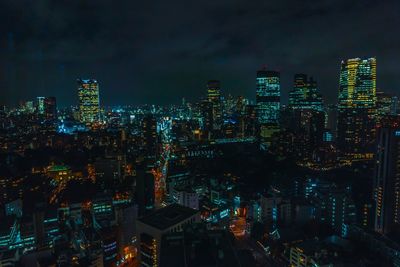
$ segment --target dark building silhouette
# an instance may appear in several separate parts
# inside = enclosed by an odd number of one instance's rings
[[[400,227],[400,119],[396,116],[384,122],[378,130],[377,137],[377,148],[375,172],[374,187],[374,198],[376,210],[375,213],[375,231],[383,234],[387,234]]]

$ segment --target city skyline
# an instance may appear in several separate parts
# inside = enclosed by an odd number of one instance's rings
[[[210,83],[214,82],[218,83],[218,94],[221,99],[232,97],[243,97],[251,103],[257,104],[259,92],[259,74],[264,72],[269,73],[276,73],[278,77],[277,85],[279,89],[277,94],[279,99],[278,104],[285,106],[294,107],[292,101],[296,94],[304,94],[304,97],[310,98],[306,101],[312,101],[308,104],[320,105],[321,110],[324,106],[335,105],[341,105],[342,97],[342,71],[344,62],[350,61],[369,60],[374,60],[375,64],[375,93],[388,94],[397,97],[397,93],[393,93],[382,90],[377,85],[376,57],[360,58],[357,57],[341,60],[341,67],[339,73],[339,77],[337,95],[337,99],[327,99],[321,92],[318,81],[313,76],[303,72],[295,73],[292,78],[292,85],[286,90],[282,90],[281,76],[281,72],[271,69],[267,69],[265,65],[264,65],[255,72],[255,78],[256,80],[254,90],[252,95],[248,97],[243,95],[233,95],[231,92],[223,90],[223,83],[219,80],[209,80],[204,83],[202,94],[197,98],[191,97],[181,96],[172,102],[160,104],[160,103],[122,103],[111,104],[105,103],[103,96],[101,96],[102,103],[99,102],[99,107],[128,106],[152,105],[165,106],[178,104],[182,104],[182,102],[190,102],[195,103],[198,101],[206,100],[210,101]],[[9,107],[17,107],[25,104],[35,99],[44,98],[44,96],[35,96],[32,98],[27,98],[19,99],[18,102],[13,105],[9,105]],[[78,94],[74,93],[74,103],[69,104],[66,106],[62,105],[58,105],[59,108],[74,107],[74,106],[79,108],[80,104],[79,92],[80,90],[78,85]],[[80,77],[75,80],[79,81],[93,81],[98,85],[102,82],[94,77]],[[307,81],[301,81],[307,78],[309,76],[309,80],[308,84],[301,84]],[[304,85],[304,89],[300,88]],[[54,97],[54,95],[46,97]],[[7,104],[3,104],[2,105],[7,106]],[[307,93],[305,92],[311,90]]]
[[[119,267],[227,267],[270,267],[365,266],[400,267],[400,110],[399,49],[400,1],[346,0],[269,0],[139,1],[2,0],[0,6],[0,266]]]
[[[373,3],[368,1],[348,3],[344,1],[298,4],[291,0],[281,4],[256,2],[249,4],[238,3],[227,8],[224,2],[213,4],[206,2],[190,7],[186,5],[163,5],[158,9],[144,4],[126,3],[109,7],[102,2],[69,5],[36,1],[23,6],[17,3],[3,2],[1,10],[2,28],[6,25],[0,38],[0,94],[1,104],[16,105],[19,100],[28,99],[41,95],[53,95],[60,99],[60,107],[76,104],[75,87],[76,78],[97,78],[102,85],[103,99],[105,105],[150,103],[155,104],[178,103],[183,95],[190,101],[204,95],[205,84],[208,80],[217,79],[222,82],[222,92],[254,98],[254,73],[265,64],[268,69],[280,71],[282,79],[281,86],[283,101],[287,102],[288,92],[292,89],[294,73],[307,73],[317,80],[320,91],[328,103],[336,103],[340,65],[340,61],[347,58],[377,57],[378,89],[395,94],[398,88],[396,63],[400,54],[394,49],[399,42],[397,35],[389,34],[394,29],[399,19],[396,15],[400,6],[398,2]],[[173,12],[181,12],[180,21],[174,20]],[[96,14],[89,19],[84,17],[87,12]],[[14,11],[22,11],[21,16],[13,17]],[[28,24],[29,19],[34,19],[35,23]]]

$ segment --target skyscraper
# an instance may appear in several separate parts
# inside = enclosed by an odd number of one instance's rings
[[[57,109],[56,98],[54,97],[46,97],[44,100],[44,114],[46,119],[53,119],[57,118]]]
[[[43,117],[46,119],[55,119],[57,115],[56,97],[37,97],[37,101],[36,106],[37,114],[43,118]]]
[[[289,123],[286,127],[294,132],[296,136],[298,154],[304,159],[310,159],[314,158],[313,153],[319,148],[323,141],[323,135],[325,128],[325,122],[326,116],[323,105],[322,97],[317,88],[317,82],[312,77],[308,78],[307,74],[295,74],[293,88],[289,93],[289,103],[287,116],[289,116]]]
[[[261,143],[261,149],[267,149],[271,144],[271,139],[274,133],[279,132],[279,124],[280,102],[280,73],[275,71],[268,71],[264,69],[257,72],[256,85],[256,89],[257,120],[259,127],[259,136]]]
[[[375,212],[375,231],[383,234],[387,234],[400,226],[400,120],[398,116],[394,116],[390,118],[386,118],[377,134],[377,139],[378,143],[377,150],[375,170],[374,189],[373,191],[376,211]]]
[[[323,103],[321,94],[317,91],[317,83],[311,76],[308,80],[307,74],[296,74],[294,77],[294,85],[293,89],[289,93],[289,107],[295,110],[299,109],[303,109],[321,111],[323,110]]]
[[[89,124],[95,122],[99,120],[100,113],[99,90],[98,82],[93,79],[77,79],[78,88],[79,108],[79,116],[81,122]]]
[[[221,94],[220,91],[220,81],[216,80],[209,80],[207,84],[207,97],[208,101],[212,102],[216,102],[220,101]]]
[[[338,146],[345,158],[352,160],[358,160],[371,159],[374,151],[375,133],[376,97],[376,58],[364,59],[356,58],[342,61],[340,73],[340,83],[338,101],[338,113],[337,136]]]
[[[258,122],[261,124],[278,124],[279,115],[280,109],[280,73],[275,71],[261,70],[257,72],[256,85],[256,98],[257,110]]]
[[[153,115],[149,114],[144,117],[142,123],[143,145],[147,156],[150,157],[155,157],[157,152],[158,141],[157,134],[157,121],[155,117]]]
[[[44,108],[45,97],[37,97],[36,100],[36,110],[39,115],[43,115],[44,114],[45,106]]]
[[[200,104],[200,108],[202,120],[202,134],[203,134],[202,138],[206,139],[210,139],[211,137],[212,132],[214,123],[213,108],[213,103],[208,101],[202,101]]]
[[[376,59],[372,58],[364,59],[357,58],[341,61],[339,97],[339,104],[341,108],[345,108],[354,107],[359,108],[363,107],[368,108],[368,107],[375,108],[376,96]]]
[[[213,124],[213,128],[215,129],[219,129],[221,127],[223,118],[222,117],[222,108],[220,87],[221,87],[220,81],[216,80],[209,80],[207,84],[207,101],[211,103],[212,103]]]

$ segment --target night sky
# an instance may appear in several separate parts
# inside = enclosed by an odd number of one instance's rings
[[[255,90],[255,72],[265,64],[268,68],[281,71],[283,96],[291,89],[293,73],[303,72],[315,77],[327,102],[336,102],[337,94],[340,60],[345,58],[377,56],[378,87],[385,91],[394,93],[398,92],[400,84],[400,0],[375,0],[339,0],[335,1],[323,0],[203,0],[199,1],[179,0],[106,1],[66,0],[0,0],[0,103],[15,105],[20,100],[26,100],[41,95],[56,96],[60,105],[65,106],[76,103],[76,77],[95,78],[100,82],[101,100],[104,105],[152,103],[156,104],[179,103],[183,96],[192,101],[205,94],[205,82],[210,79],[221,79],[224,94],[243,95],[254,100]]]

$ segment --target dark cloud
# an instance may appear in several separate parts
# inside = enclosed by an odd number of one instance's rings
[[[181,97],[194,99],[204,94],[204,84],[209,79],[221,79],[225,93],[240,94],[253,99],[255,92],[254,85],[255,71],[263,65],[282,71],[282,89],[285,95],[291,87],[293,73],[304,72],[314,76],[319,82],[321,90],[330,103],[336,100],[340,59],[344,58],[376,56],[378,61],[378,86],[384,90],[395,93],[398,89],[398,70],[400,37],[398,27],[400,23],[400,2],[396,0],[375,1],[369,0],[283,0],[279,1],[255,0],[207,0],[199,1],[177,0],[130,1],[88,0],[84,1],[50,0],[2,0],[0,6],[0,102],[11,104],[40,95],[56,95],[62,105],[74,104],[76,100],[75,78],[80,77],[95,77],[101,82],[101,93],[104,104],[159,103],[178,102]]]

